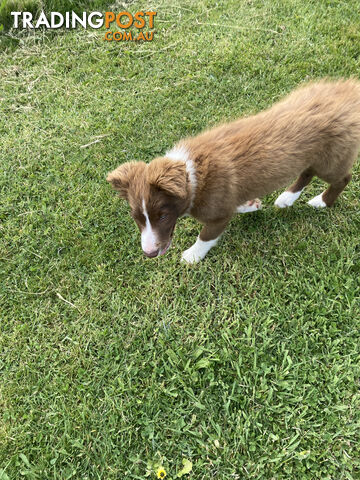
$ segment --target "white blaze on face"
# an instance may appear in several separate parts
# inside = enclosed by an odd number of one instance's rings
[[[142,230],[141,237],[141,245],[143,250],[146,254],[150,254],[158,249],[158,240],[156,235],[151,225],[146,208],[144,198],[142,202],[143,214],[146,220],[145,228]]]

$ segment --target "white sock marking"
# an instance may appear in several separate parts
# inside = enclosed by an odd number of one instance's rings
[[[243,204],[236,208],[236,212],[239,213],[244,213],[253,212],[261,209],[262,207],[262,205],[261,200],[257,199],[254,200],[250,201],[249,201]]]
[[[157,246],[158,240],[152,228],[148,215],[146,208],[144,198],[142,202],[143,212],[144,217],[145,215],[146,223],[145,227],[143,230],[141,234],[141,245],[144,252],[149,254],[150,253],[157,249]]]
[[[309,205],[316,208],[323,208],[327,207],[326,203],[323,201],[322,197],[324,192],[319,195],[315,197],[309,201],[308,202]]]
[[[190,157],[189,153],[185,146],[179,145],[172,148],[172,149],[165,153],[165,157],[171,159],[175,161],[181,161],[185,163],[186,169],[189,176],[191,188],[191,200],[189,210],[191,209],[192,205],[195,195],[197,183],[196,174],[196,169],[193,161]]]
[[[182,261],[189,263],[196,263],[203,259],[211,248],[216,245],[220,237],[221,236],[209,241],[202,241],[199,236],[195,243],[188,249],[183,252],[182,257]]]
[[[276,200],[274,204],[278,207],[281,208],[285,208],[293,205],[293,204],[300,196],[303,190],[303,189],[297,192],[284,191]]]

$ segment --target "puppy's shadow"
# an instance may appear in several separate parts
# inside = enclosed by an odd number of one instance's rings
[[[264,206],[262,210],[253,213],[239,214],[235,215],[228,226],[226,232],[231,237],[233,242],[238,238],[240,242],[246,239],[245,241],[258,240],[260,235],[264,239],[274,240],[281,237],[288,236],[292,231],[294,238],[300,238],[304,239],[304,235],[309,234],[323,233],[336,228],[333,220],[343,214],[345,223],[351,220],[358,211],[355,207],[347,204],[345,209],[343,205],[336,204],[334,207],[322,209],[315,209],[307,205],[300,205],[284,209],[280,209],[271,205]]]

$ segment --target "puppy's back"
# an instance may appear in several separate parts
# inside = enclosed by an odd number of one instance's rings
[[[289,121],[289,128],[293,122],[297,124],[300,120],[303,132],[307,127],[317,132],[323,131],[325,135],[345,135],[355,139],[360,139],[360,82],[354,79],[349,80],[329,81],[324,80],[304,85],[297,89],[272,107],[267,112],[270,116],[283,117],[284,122]]]
[[[355,160],[360,143],[360,82],[352,80],[329,81],[325,80],[304,85],[267,110],[205,132],[184,142],[195,164],[199,179],[199,189],[202,184],[202,179],[206,179],[207,191],[216,192],[220,190],[241,192],[243,196],[237,196],[238,205],[249,199],[262,196],[284,186],[291,180],[310,167],[322,178],[333,178],[349,170]]]

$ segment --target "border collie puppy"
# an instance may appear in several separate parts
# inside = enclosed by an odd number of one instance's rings
[[[356,159],[360,145],[360,81],[352,80],[322,81],[302,86],[266,111],[213,128],[195,137],[182,140],[162,157],[156,158],[148,164],[140,161],[122,164],[108,175],[107,179],[120,196],[128,201],[132,216],[140,229],[142,250],[149,257],[155,257],[165,253],[169,248],[177,219],[184,215],[191,215],[204,225],[195,243],[182,254],[182,259],[189,263],[195,263],[204,258],[208,251],[215,245],[233,215],[258,210],[261,206],[260,198],[286,185],[297,177],[296,181],[275,200],[275,205],[281,208],[290,207],[299,197],[305,187],[315,175],[330,185],[326,190],[307,203],[316,208],[330,207],[351,179],[350,171]]]

